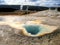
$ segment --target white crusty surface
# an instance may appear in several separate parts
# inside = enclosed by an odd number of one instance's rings
[[[45,34],[51,33],[57,29],[58,29],[58,26],[52,26],[45,24],[41,24],[44,22],[41,22],[45,20],[40,20],[41,18],[39,20],[39,16],[38,18],[34,17],[32,17],[26,18],[29,16],[24,17],[26,16],[19,16],[21,17],[17,16],[13,16],[15,17],[10,16],[6,16],[2,17],[1,15],[2,19],[0,22],[0,25],[8,25],[12,27],[13,28],[20,29],[16,31],[15,29],[15,33],[19,34],[19,31],[22,31],[23,33],[23,35],[35,37],[37,36],[41,36]],[[32,35],[26,31],[26,29],[22,26],[25,25],[34,25],[32,24],[36,25],[40,25],[46,28],[48,30],[43,30],[37,34],[36,35]],[[31,18],[32,18],[32,19],[31,20]]]

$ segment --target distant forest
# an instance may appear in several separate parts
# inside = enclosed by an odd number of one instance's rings
[[[3,11],[9,11],[20,10],[20,5],[0,5],[0,12]],[[50,9],[48,7],[36,6],[28,6],[28,10],[35,11],[40,11]],[[25,6],[23,6],[22,10],[26,10],[27,9],[27,5]],[[60,10],[60,7],[57,9]]]

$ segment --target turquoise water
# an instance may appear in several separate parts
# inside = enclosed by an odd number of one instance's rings
[[[28,31],[26,32],[30,33],[34,35],[40,32],[41,31],[41,27],[37,25],[25,25],[24,28]]]

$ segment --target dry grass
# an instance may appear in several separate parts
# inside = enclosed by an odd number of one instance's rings
[[[37,11],[22,11],[16,10],[18,11],[10,12],[0,12],[0,15],[24,15],[34,13]]]

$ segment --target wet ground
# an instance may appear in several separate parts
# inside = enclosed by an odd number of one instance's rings
[[[31,20],[29,21],[34,20],[42,20],[44,25],[45,24],[56,26],[59,26],[59,28],[54,32],[50,34],[45,35],[40,37],[29,37],[21,35],[18,35],[14,33],[14,30],[18,30],[18,29],[11,27],[8,25],[0,25],[0,45],[60,45],[60,13],[59,15],[60,11],[58,14],[58,15],[54,13],[54,14],[52,13],[51,12],[49,16],[48,13],[44,12],[39,12],[38,13],[26,15],[24,16],[10,16],[12,15],[8,16],[0,16],[0,22],[4,21],[3,22],[9,21],[7,22],[22,22],[20,21],[24,22],[28,21]],[[45,15],[42,14],[44,13]],[[51,14],[52,14],[52,15],[51,16]],[[47,15],[47,16],[46,17],[46,15]]]

